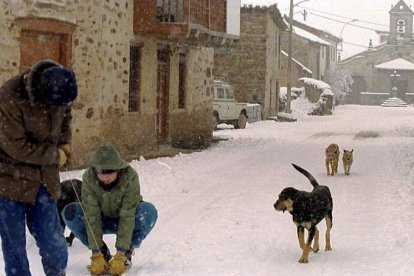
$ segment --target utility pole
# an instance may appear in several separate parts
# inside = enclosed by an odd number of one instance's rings
[[[287,83],[287,96],[286,113],[290,113],[292,112],[291,107],[291,97],[292,77],[292,47],[293,19],[293,12],[294,6],[296,6],[304,2],[311,1],[309,0],[302,0],[295,4],[293,4],[293,0],[290,0],[290,4],[289,23],[288,46],[288,62]]]
[[[289,23],[288,46],[288,68],[287,77],[288,75],[287,82],[287,96],[286,113],[291,113],[291,90],[292,76],[291,72],[292,64],[292,32],[293,10],[293,0],[290,0],[290,4]]]

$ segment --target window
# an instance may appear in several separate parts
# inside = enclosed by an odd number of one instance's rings
[[[186,85],[187,71],[186,58],[186,54],[184,53],[180,53],[179,56],[179,93],[178,98],[179,96],[178,103],[178,108],[182,109],[185,108],[186,93]]]
[[[130,46],[130,74],[129,87],[129,91],[128,112],[136,112],[140,111],[140,96],[141,90],[140,85],[141,79],[140,68],[141,64],[142,46]]]
[[[159,22],[183,22],[183,0],[157,0],[156,19]]]
[[[31,17],[27,17],[25,18],[16,18],[15,24],[21,28],[20,41],[20,72],[28,71],[33,64],[42,59],[51,59],[56,61],[67,67],[70,67],[72,58],[72,35],[76,26],[71,23],[54,19]]]
[[[401,39],[404,38],[404,37],[406,26],[405,20],[401,19],[400,18],[397,22],[397,34],[398,34],[397,38]]]
[[[226,98],[228,99],[232,99],[234,98],[233,91],[231,89],[227,88],[225,90],[226,94]]]
[[[219,99],[224,99],[225,97],[224,88],[219,87],[217,88],[216,89],[216,98]]]

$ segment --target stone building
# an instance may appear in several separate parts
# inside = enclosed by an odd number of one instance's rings
[[[337,62],[337,46],[340,40],[340,39],[328,33],[309,26],[294,20],[292,22],[292,57],[312,72],[312,78],[320,80],[326,80],[330,70],[334,70]],[[288,40],[289,33],[287,32],[283,34],[282,45],[282,49],[286,52],[288,52],[289,42],[289,38]],[[287,79],[283,78],[281,81],[283,86],[286,86]],[[287,16],[284,20],[288,21]],[[292,83],[295,81],[292,77]],[[303,74],[302,77],[306,77]]]
[[[302,83],[298,80],[304,77],[311,78],[313,73],[313,72],[293,57],[292,56],[292,61],[291,66],[292,64],[291,77],[291,87],[302,87]],[[281,78],[281,87],[286,87],[287,85],[288,64],[288,53],[282,50],[281,61],[280,80]]]
[[[235,91],[235,96],[238,101],[261,104],[262,108],[262,120],[271,116],[275,116],[278,111],[278,98],[280,84],[281,50],[281,34],[286,30],[286,26],[276,5],[267,7],[254,6],[242,6],[240,14],[240,40],[233,49],[216,48],[214,56],[214,64],[215,62],[214,75],[217,77],[226,77],[233,86]]]
[[[335,70],[337,62],[338,50],[338,44],[341,43],[341,39],[330,33],[313,27],[300,22],[292,19],[292,25],[304,31],[301,32],[298,32],[297,35],[307,38],[313,43],[320,42],[321,48],[319,52],[316,57],[318,58],[319,62],[314,63],[316,64],[320,63],[312,71],[318,70],[314,74],[313,78],[323,80],[327,78],[327,76],[331,70]],[[307,58],[303,59],[303,55],[293,56],[300,61],[304,60],[304,62]],[[285,16],[285,20],[289,20],[287,16]],[[312,36],[315,36],[319,39],[316,39]],[[306,34],[308,33],[312,34],[313,35]],[[312,70],[312,68],[308,69]],[[306,31],[307,33],[303,32]],[[317,40],[320,39],[321,41]]]
[[[388,32],[385,31],[379,32],[381,44],[374,46],[370,46],[367,50],[349,57],[337,64],[349,72],[350,72],[354,82],[352,86],[352,92],[347,95],[346,102],[352,104],[357,104],[378,105],[384,102],[387,98],[395,96],[409,103],[414,103],[414,63],[413,18],[413,12],[409,6],[402,0],[391,7],[389,14],[390,28]]]
[[[78,77],[79,95],[73,106],[74,157],[72,167],[83,167],[92,151],[103,141],[113,141],[127,160],[138,157],[165,144],[206,144],[212,135],[212,96],[209,89],[213,81],[214,47],[232,45],[239,36],[227,34],[227,4],[238,0],[187,1],[177,0],[160,1],[146,0],[118,0],[112,1],[80,0],[53,0],[19,1],[0,0],[1,11],[0,24],[0,84],[14,75],[27,69],[37,60],[45,58],[53,59],[73,69]]]

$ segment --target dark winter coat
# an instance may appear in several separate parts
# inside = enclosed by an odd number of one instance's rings
[[[72,117],[70,106],[49,106],[44,104],[31,102],[25,87],[22,74],[6,82],[0,89],[0,198],[34,203],[39,186],[43,182],[51,195],[56,201],[60,195],[58,162],[59,160],[58,145],[71,143],[71,132],[70,125]]]
[[[114,147],[110,144],[103,144],[91,159],[89,163],[91,167],[84,173],[82,183],[82,202],[85,214],[85,224],[91,227],[86,227],[88,236],[89,246],[90,250],[95,250],[103,246],[102,216],[119,219],[117,232],[116,247],[128,250],[131,245],[132,236],[135,225],[135,217],[137,206],[143,200],[140,191],[139,178],[137,172],[124,161]],[[100,184],[94,169],[109,169],[120,170],[118,174],[117,184],[109,190],[105,190]]]

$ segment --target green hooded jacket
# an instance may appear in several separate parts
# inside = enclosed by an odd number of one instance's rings
[[[138,205],[142,200],[140,189],[138,174],[127,162],[122,159],[119,153],[112,144],[108,143],[101,145],[89,161],[90,168],[87,169],[83,176],[82,195],[82,202],[85,214],[85,223],[88,235],[89,247],[92,250],[97,250],[103,246],[102,216],[119,219],[116,243],[118,249],[128,250],[131,245],[132,234],[135,227],[135,219],[136,209]],[[109,190],[102,189],[94,169],[108,169],[119,170],[118,180],[118,184]]]

